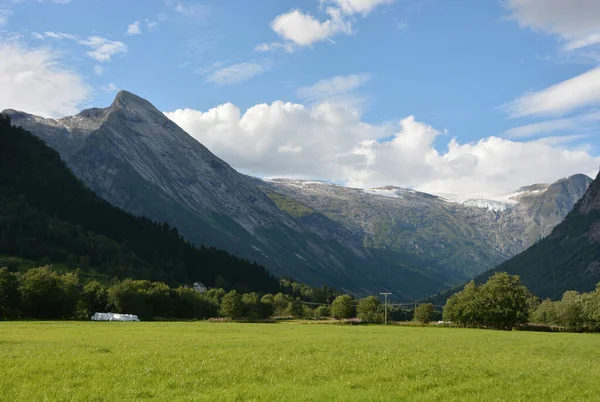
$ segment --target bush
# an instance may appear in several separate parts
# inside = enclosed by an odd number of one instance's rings
[[[414,320],[424,324],[426,324],[432,319],[434,312],[434,308],[433,304],[429,303],[421,304],[415,308],[414,316]]]
[[[321,319],[330,317],[331,313],[331,309],[328,305],[323,305],[318,307],[314,310],[314,318],[317,319]]]
[[[382,323],[384,320],[384,312],[381,305],[380,299],[374,296],[370,296],[364,298],[359,301],[357,308],[357,316],[360,320],[364,322],[377,323]]]
[[[331,310],[331,314],[333,318],[340,319],[346,319],[351,318],[355,316],[355,308],[353,304],[354,302],[351,296],[346,294],[336,297],[332,304]]]
[[[220,314],[225,317],[235,319],[242,317],[244,313],[244,304],[242,300],[242,296],[235,290],[229,292],[223,297],[220,308]]]

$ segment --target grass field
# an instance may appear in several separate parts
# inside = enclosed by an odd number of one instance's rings
[[[298,400],[315,401],[338,400],[448,401],[455,400],[598,400],[600,396],[600,336],[584,334],[485,331],[448,328],[421,328],[390,326],[350,326],[290,323],[266,324],[205,323],[1,322],[0,327],[0,399],[10,401],[80,400],[101,401],[145,399],[168,400]]]

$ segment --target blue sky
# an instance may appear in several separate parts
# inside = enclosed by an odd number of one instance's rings
[[[600,6],[587,0],[505,0],[501,1],[385,0],[227,0],[223,1],[123,0],[0,0],[0,54],[21,60],[17,66],[0,65],[7,91],[0,95],[0,108],[16,108],[52,117],[73,113],[86,106],[109,106],[118,89],[126,89],[149,100],[201,142],[238,169],[251,174],[321,179],[363,187],[388,184],[414,187],[433,192],[489,192],[578,173],[595,174],[599,164],[597,135],[600,80],[595,70],[600,62]],[[31,78],[24,79],[19,73],[31,67]]]

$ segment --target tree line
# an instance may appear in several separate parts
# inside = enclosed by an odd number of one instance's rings
[[[186,286],[171,287],[165,283],[146,280],[115,279],[108,285],[92,280],[84,284],[76,272],[59,274],[47,266],[28,270],[23,273],[12,272],[6,268],[0,268],[0,320],[17,319],[87,319],[96,312],[109,312],[136,314],[143,320],[204,319],[223,317],[228,319],[257,321],[275,317],[290,317],[300,319],[331,319],[343,320],[354,319],[366,323],[384,323],[384,307],[378,297],[370,296],[359,299],[325,287],[317,289],[285,279],[283,287],[296,288],[296,293],[278,293],[240,292],[234,289],[213,288],[203,293]],[[582,294],[568,290],[560,301],[540,300],[522,285],[518,276],[498,273],[480,287],[472,282],[448,300],[443,310],[443,319],[458,327],[485,328],[507,330],[528,325],[527,329],[554,328],[560,330],[579,332],[600,332],[600,283],[595,291]],[[431,303],[423,303],[410,310],[396,307],[388,310],[389,321],[415,320],[424,323],[442,318]]]
[[[575,291],[566,291],[560,301],[553,301],[549,299],[541,300],[530,292],[526,287],[522,285],[519,276],[509,274],[501,272],[495,274],[485,283],[478,287],[473,280],[467,284],[463,290],[455,294],[448,299],[443,311],[443,318],[458,326],[508,330],[528,324],[534,324],[528,329],[545,328],[578,332],[600,332],[600,283],[593,292],[579,293]]]
[[[222,288],[213,288],[203,293],[186,286],[170,287],[167,283],[129,279],[113,279],[108,286],[94,279],[84,284],[77,272],[58,273],[49,266],[44,266],[21,273],[11,271],[7,268],[0,268],[0,319],[88,319],[96,312],[110,312],[134,314],[145,320],[176,319],[203,319],[220,317],[249,320],[263,320],[274,316],[310,319],[321,319],[325,318],[348,319],[356,317],[365,322],[382,323],[384,315],[383,307],[378,297],[372,296],[357,300],[330,287],[317,288],[294,282],[289,279],[282,279],[282,288],[289,293],[240,292],[234,289],[228,291]]]

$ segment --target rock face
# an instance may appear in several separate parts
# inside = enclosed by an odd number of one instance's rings
[[[469,198],[457,199],[450,196],[443,197],[395,187],[385,187],[368,190],[354,189],[320,182],[277,179],[268,183],[273,190],[295,199],[348,228],[359,237],[366,248],[386,249],[402,251],[421,258],[432,258],[439,263],[461,273],[467,277],[471,277],[482,272],[482,267],[492,267],[525,249],[548,234],[567,214],[587,189],[591,179],[584,175],[575,175],[550,184],[540,184],[524,187],[498,196],[494,199]]]
[[[520,276],[523,282],[533,293],[542,298],[549,297],[553,299],[560,299],[563,293],[568,290],[575,290],[581,292],[587,292],[593,290],[600,281],[600,173],[589,187],[585,194],[563,221],[554,228],[550,234],[523,252],[500,265],[476,278],[476,282],[484,282],[495,272],[506,272]],[[564,189],[565,183],[561,183]]]
[[[387,290],[406,300],[434,293],[483,271],[516,254],[547,234],[568,212],[585,191],[590,179],[579,174],[550,185],[538,185],[518,190],[506,200],[467,199],[454,200],[394,187],[386,187],[365,191],[322,183],[285,180],[263,181],[240,174],[173,123],[148,102],[122,90],[109,108],[86,110],[75,116],[55,120],[42,118],[11,110],[2,112],[11,116],[13,123],[32,132],[58,151],[76,175],[99,195],[108,201],[128,211],[172,224],[191,242],[219,247],[241,256],[265,264],[274,274],[290,276],[314,285],[326,284],[361,294]]]

